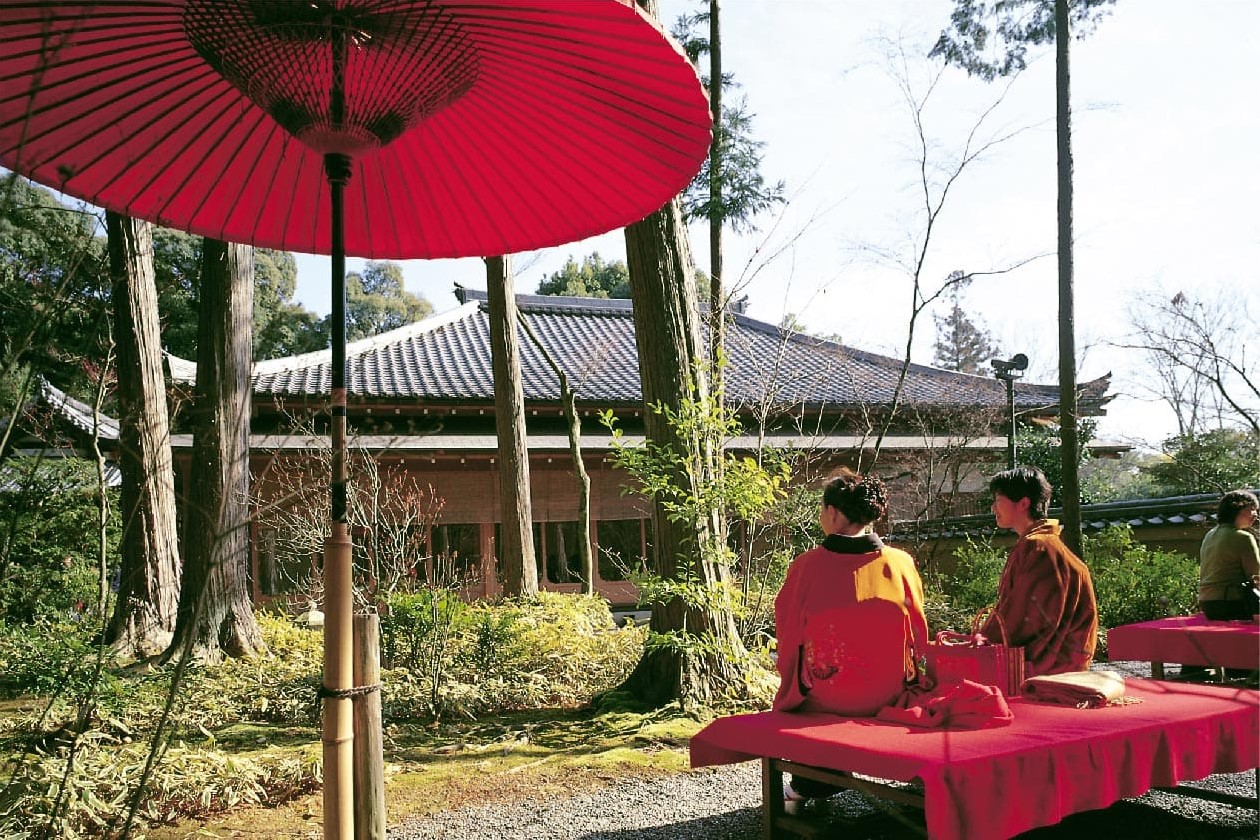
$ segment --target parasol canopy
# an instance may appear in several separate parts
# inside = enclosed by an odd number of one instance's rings
[[[344,193],[344,253],[374,259],[440,258],[510,253],[574,241],[636,222],[682,190],[701,166],[711,137],[708,105],[694,70],[670,40],[628,0],[164,0],[83,3],[0,0],[0,164],[69,195],[127,215],[213,238],[284,250],[329,254],[334,249],[325,154],[343,154],[354,162]]]

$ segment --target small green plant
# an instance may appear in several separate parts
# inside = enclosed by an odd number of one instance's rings
[[[684,524],[697,538],[693,554],[679,553],[677,568],[668,577],[657,570],[641,570],[630,577],[639,589],[639,606],[680,610],[681,625],[664,631],[652,630],[645,641],[648,653],[665,653],[681,662],[707,662],[706,673],[722,672],[734,676],[726,690],[748,695],[747,680],[738,678],[750,672],[744,636],[720,632],[726,618],[745,618],[749,595],[757,591],[757,618],[741,629],[746,633],[755,627],[764,631],[769,615],[767,592],[776,567],[747,559],[743,564],[742,584],[733,577],[737,556],[724,539],[718,524],[728,519],[737,523],[760,524],[770,510],[786,496],[785,487],[791,476],[790,459],[766,452],[760,459],[725,452],[725,442],[742,431],[732,409],[711,397],[694,394],[674,408],[658,403],[650,409],[668,424],[678,444],[648,440],[641,446],[627,446],[610,410],[600,416],[613,435],[613,463],[632,477],[635,485],[626,491],[649,495],[671,521]],[[692,626],[692,617],[702,617],[705,627]],[[679,673],[686,675],[694,669],[682,666]]]
[[[1134,539],[1131,528],[1124,524],[1085,537],[1083,554],[1090,571],[1097,601],[1100,627],[1106,628],[1168,616],[1193,614],[1196,608],[1198,577],[1198,566],[1194,559],[1179,553],[1150,548]],[[1005,549],[969,541],[955,553],[956,563],[952,574],[931,576],[926,582],[928,619],[931,628],[967,631],[975,614],[996,601],[998,584],[1007,556]]]
[[[1098,604],[1100,627],[1106,628],[1175,615],[1191,615],[1197,610],[1198,562],[1183,554],[1148,547],[1134,539],[1132,529],[1126,525],[1109,528],[1095,536],[1087,536],[1084,541],[1085,560],[1090,568]]]
[[[83,460],[16,457],[5,460],[5,475],[18,484],[0,493],[0,621],[15,624],[75,618],[89,614],[99,598],[98,543],[90,536],[99,532],[95,470],[90,463]],[[108,529],[112,560],[116,563],[119,521],[116,504],[112,504]]]
[[[955,551],[955,565],[952,573],[934,575],[925,582],[929,626],[935,630],[950,630],[958,632],[969,632],[976,614],[996,602],[998,585],[1007,555],[1004,549],[986,544],[969,541]]]

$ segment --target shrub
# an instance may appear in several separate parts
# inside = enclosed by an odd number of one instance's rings
[[[298,626],[282,615],[263,612],[256,617],[268,652],[257,656],[227,660],[214,666],[191,666],[186,675],[176,725],[185,731],[193,730],[199,725],[212,728],[242,721],[268,722],[286,724],[314,724],[319,720],[320,708],[317,693],[322,680],[323,660],[323,634]]]
[[[60,619],[39,618],[26,625],[0,625],[0,695],[11,697],[26,695],[47,696],[58,695],[68,701],[85,695],[91,686],[98,651],[91,641],[95,627],[83,622],[73,622]],[[117,681],[107,668],[102,670],[97,695],[118,692]]]
[[[1183,554],[1150,548],[1135,540],[1129,525],[1108,528],[1096,536],[1084,537],[1084,554],[1092,576],[1098,605],[1100,627],[1106,628],[1173,615],[1191,615],[1197,610],[1198,562]]]
[[[58,838],[62,840],[107,836],[111,828],[120,828],[145,765],[148,743],[120,744],[103,732],[91,731],[81,735],[72,773],[67,776],[68,754],[63,750],[50,755],[28,755],[11,770],[10,782],[0,793],[0,836],[8,838]],[[176,744],[167,749],[155,767],[138,813],[140,826],[186,818],[201,818],[236,807],[278,802],[315,789],[322,779],[318,747],[311,747],[295,757],[291,752],[268,750],[245,754]],[[68,788],[62,793],[63,778]]]
[[[39,619],[65,619],[80,612],[84,605],[94,605],[98,596],[99,544],[94,537],[99,531],[94,467],[82,460],[17,457],[5,460],[6,477],[18,477],[19,486],[0,492],[0,620],[12,624],[27,623]],[[108,561],[116,565],[119,525],[116,497],[110,507],[107,542],[110,549]]]
[[[463,605],[440,657],[414,657],[415,667],[394,667],[383,674],[385,716],[391,718],[436,717],[451,714],[471,716],[491,711],[577,705],[621,682],[638,661],[647,630],[640,627],[616,628],[606,601],[599,597],[541,592],[535,601]],[[424,633],[399,627],[384,631],[389,624],[431,620],[408,610],[392,611],[383,621],[383,636],[393,634],[396,639],[422,638]]]
[[[1198,566],[1195,560],[1183,554],[1150,548],[1135,540],[1128,525],[1110,528],[1098,534],[1085,536],[1083,553],[1093,581],[1098,607],[1100,627],[1105,628],[1172,615],[1189,615],[1196,610]],[[1003,549],[970,541],[956,552],[956,565],[953,574],[933,576],[926,583],[929,626],[935,629],[968,630],[975,613],[996,601],[997,587],[1007,554]]]
[[[925,581],[929,627],[934,631],[943,629],[969,633],[977,613],[996,602],[998,584],[1008,553],[1000,547],[969,541],[955,552],[955,565],[952,575],[937,574]]]

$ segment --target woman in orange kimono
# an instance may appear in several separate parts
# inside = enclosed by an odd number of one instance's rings
[[[773,704],[775,710],[821,711],[850,716],[873,716],[882,707],[894,703],[917,674],[916,657],[923,655],[928,640],[922,583],[912,558],[905,552],[884,545],[871,527],[886,512],[888,494],[881,480],[844,470],[824,487],[819,520],[826,537],[821,545],[795,558],[775,603],[777,662],[781,683]],[[796,777],[786,792],[789,801],[832,794],[836,789]]]

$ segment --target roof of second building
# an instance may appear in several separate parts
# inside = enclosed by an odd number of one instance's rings
[[[727,394],[738,403],[769,401],[777,405],[871,406],[892,404],[902,361],[780,328],[736,313],[727,334]],[[431,318],[347,345],[347,385],[351,394],[378,399],[489,401],[495,399],[486,293],[461,289],[462,306]],[[581,401],[602,403],[641,402],[632,305],[629,300],[517,295],[518,310],[549,355],[562,367]],[[902,398],[904,404],[938,407],[1005,407],[1005,384],[987,376],[969,375],[912,363],[907,369]],[[331,386],[331,351],[323,351],[255,363],[253,378],[255,393],[282,396],[327,394]],[[523,391],[526,401],[558,401],[558,381],[545,355],[522,329],[519,339]],[[1016,383],[1015,402],[1020,411],[1053,413],[1058,401],[1058,386]],[[1101,413],[1110,375],[1082,384],[1081,407],[1087,413]],[[170,357],[172,378],[190,383],[195,377],[195,364]]]

